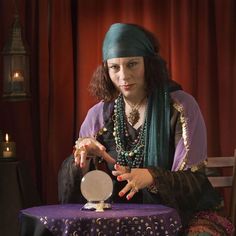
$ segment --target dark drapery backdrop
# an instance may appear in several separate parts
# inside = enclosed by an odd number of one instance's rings
[[[16,142],[18,159],[27,160],[30,164],[33,177],[41,194],[44,203],[57,203],[57,175],[60,164],[71,152],[79,128],[85,116],[88,109],[95,101],[89,94],[87,89],[90,78],[97,65],[101,63],[101,46],[104,34],[110,25],[115,22],[135,23],[143,26],[152,31],[159,39],[161,46],[161,55],[166,59],[173,79],[182,84],[183,88],[194,96],[199,104],[206,122],[208,133],[208,155],[231,155],[236,145],[236,33],[236,0],[87,0],[16,0],[18,7],[24,37],[29,45],[31,56],[31,83],[32,97],[30,101],[16,102],[8,102],[0,99],[0,129],[9,133]],[[0,0],[0,44],[1,50],[7,38],[14,16],[14,1]],[[2,82],[3,74],[2,57],[0,57],[0,95],[2,95]]]

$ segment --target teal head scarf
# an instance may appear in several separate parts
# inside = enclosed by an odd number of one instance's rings
[[[141,29],[136,26],[131,24],[116,23],[111,25],[108,31],[105,36],[103,44],[103,60],[105,61],[112,58],[126,57],[141,56],[151,56],[155,55],[155,50],[153,45],[146,35]]]

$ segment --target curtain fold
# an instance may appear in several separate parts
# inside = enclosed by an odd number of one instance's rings
[[[54,202],[57,198],[57,176],[59,167],[63,159],[67,157],[72,152],[74,113],[74,76],[73,52],[71,4],[70,1],[43,0],[39,2],[39,23],[40,37],[39,44],[39,90],[40,108],[39,112],[40,118],[41,156],[42,166],[43,195],[46,202]]]

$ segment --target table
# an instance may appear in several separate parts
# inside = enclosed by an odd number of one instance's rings
[[[113,204],[112,209],[99,212],[85,210],[81,210],[82,205],[78,204],[65,204],[63,205],[51,205],[29,208],[21,211],[20,214],[21,236],[34,235],[34,236],[45,235],[65,236],[92,235],[142,235],[177,235],[182,228],[180,218],[176,210],[162,205],[140,204]]]
[[[30,174],[30,170],[28,165],[26,161],[19,161],[15,159],[11,158],[0,158],[0,235],[8,236],[19,235],[18,222],[18,216],[20,209],[26,208],[38,205],[42,204],[41,203],[39,196]]]

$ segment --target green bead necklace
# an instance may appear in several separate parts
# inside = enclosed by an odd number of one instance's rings
[[[124,166],[128,166],[131,168],[137,168],[141,166],[143,162],[144,150],[145,141],[146,125],[146,120],[140,129],[139,133],[136,139],[132,143],[129,139],[129,136],[127,128],[127,122],[125,116],[124,103],[123,96],[119,95],[117,99],[115,100],[114,109],[113,121],[114,123],[113,134],[115,141],[116,146],[116,150],[118,154],[117,161],[120,165]]]

